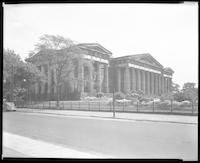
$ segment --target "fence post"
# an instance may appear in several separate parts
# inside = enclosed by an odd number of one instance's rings
[[[71,106],[71,111],[72,109],[72,101],[70,102]]]
[[[79,102],[79,111],[80,109],[80,100]]]
[[[125,105],[125,101],[123,101],[123,113],[124,111]]]
[[[90,112],[90,101],[88,101],[88,109]]]
[[[137,102],[137,113],[139,111],[138,108],[138,99]]]

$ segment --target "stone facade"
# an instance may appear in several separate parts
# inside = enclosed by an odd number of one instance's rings
[[[77,46],[82,50],[80,55],[83,55],[84,60],[78,63],[74,71],[71,75],[66,83],[62,85],[61,92],[61,98],[65,99],[66,94],[77,91],[81,93],[85,92],[91,95],[94,95],[98,92],[111,93],[115,88],[115,92],[120,92],[127,93],[131,91],[137,91],[141,90],[147,95],[159,95],[171,92],[173,70],[170,68],[165,68],[149,54],[144,54],[132,55],[115,58],[111,58],[112,53],[99,44],[91,43],[93,44],[88,44],[78,44]],[[56,75],[55,67],[51,66],[46,60],[41,61],[37,55],[32,57],[27,60],[37,65],[40,70],[45,73],[47,77],[47,82],[42,84],[40,83],[35,84],[33,91],[35,95],[45,97],[45,96],[54,95],[56,91],[55,83],[56,83]]]
[[[115,58],[111,59],[110,62],[111,65],[114,70],[113,80],[109,81],[114,84],[115,91],[127,93],[133,91],[141,91],[146,95],[159,95],[171,92],[172,80],[173,70],[170,68],[165,68],[149,54],[140,54],[136,55],[132,55]]]

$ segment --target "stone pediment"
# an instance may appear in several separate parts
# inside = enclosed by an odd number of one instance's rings
[[[139,55],[134,55],[130,58],[132,59],[138,62],[139,62],[149,65],[160,68],[163,68],[163,66],[155,59],[149,54],[137,54]]]
[[[93,51],[100,52],[98,53],[106,54],[110,56],[112,53],[108,50],[99,44],[95,43],[80,43],[82,44],[78,44],[78,46],[84,48],[89,49]]]

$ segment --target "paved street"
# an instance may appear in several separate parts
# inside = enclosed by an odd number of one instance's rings
[[[112,157],[121,158],[178,158],[186,160],[197,160],[197,124],[193,123],[167,123],[148,121],[115,120],[103,118],[89,118],[58,115],[24,112],[20,112],[3,112],[3,132],[8,135],[13,133],[10,137],[16,138],[16,135],[20,136],[17,140],[25,140],[33,142],[39,142],[44,144],[50,143],[53,149],[55,145],[65,148],[81,152],[85,152],[96,157],[107,157],[114,158]],[[9,156],[9,150],[3,150],[6,151],[5,156]],[[9,143],[9,148],[11,148],[13,144]],[[25,149],[26,145],[22,144],[22,145]],[[23,151],[16,151],[20,153]],[[3,141],[4,145],[6,145]],[[48,154],[48,147],[47,152]]]

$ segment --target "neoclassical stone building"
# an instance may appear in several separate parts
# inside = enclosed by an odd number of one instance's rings
[[[75,46],[80,49],[78,53],[81,53],[78,55],[82,56],[84,61],[81,63],[78,62],[74,71],[68,78],[70,79],[62,85],[61,92],[61,99],[70,99],[69,96],[73,94],[73,92],[78,92],[82,93],[84,92],[93,95],[99,92],[109,93],[109,61],[112,54],[111,52],[99,44],[95,43],[82,43]],[[27,59],[28,62],[31,62],[37,66],[47,77],[46,83],[37,83],[32,90],[33,94],[43,98],[51,96],[52,99],[55,99],[56,87],[55,85],[56,81],[55,68],[52,66],[50,66],[47,60],[41,60],[40,55],[43,55],[39,53]],[[68,94],[68,98],[67,97]]]
[[[141,90],[147,95],[160,95],[171,91],[173,70],[170,68],[165,68],[149,54],[141,54],[112,58],[112,53],[108,50],[99,44],[95,43],[83,43],[76,45],[81,50],[80,55],[82,55],[84,62],[80,64],[79,62],[73,72],[69,77],[69,80],[62,85],[61,92],[61,99],[66,100],[75,92],[83,93],[87,93],[91,95],[96,95],[97,92],[111,93],[114,87],[116,92],[120,92],[127,93],[131,91],[137,91]],[[32,89],[32,93],[39,98],[43,98],[51,96],[52,99],[55,99],[54,94],[55,96],[56,89],[55,84],[56,80],[55,75],[55,68],[49,65],[48,61],[39,59],[41,54],[39,53],[27,59],[27,61],[34,63],[47,77],[46,83],[37,83]]]
[[[172,76],[174,72],[171,68],[165,68],[156,60],[149,54],[138,54],[136,55],[132,55],[115,58],[114,58],[110,60],[110,64],[114,67],[113,83],[116,91],[121,92],[127,93],[131,91],[137,91],[141,90],[143,91],[145,95],[159,95],[171,92],[172,80]]]

